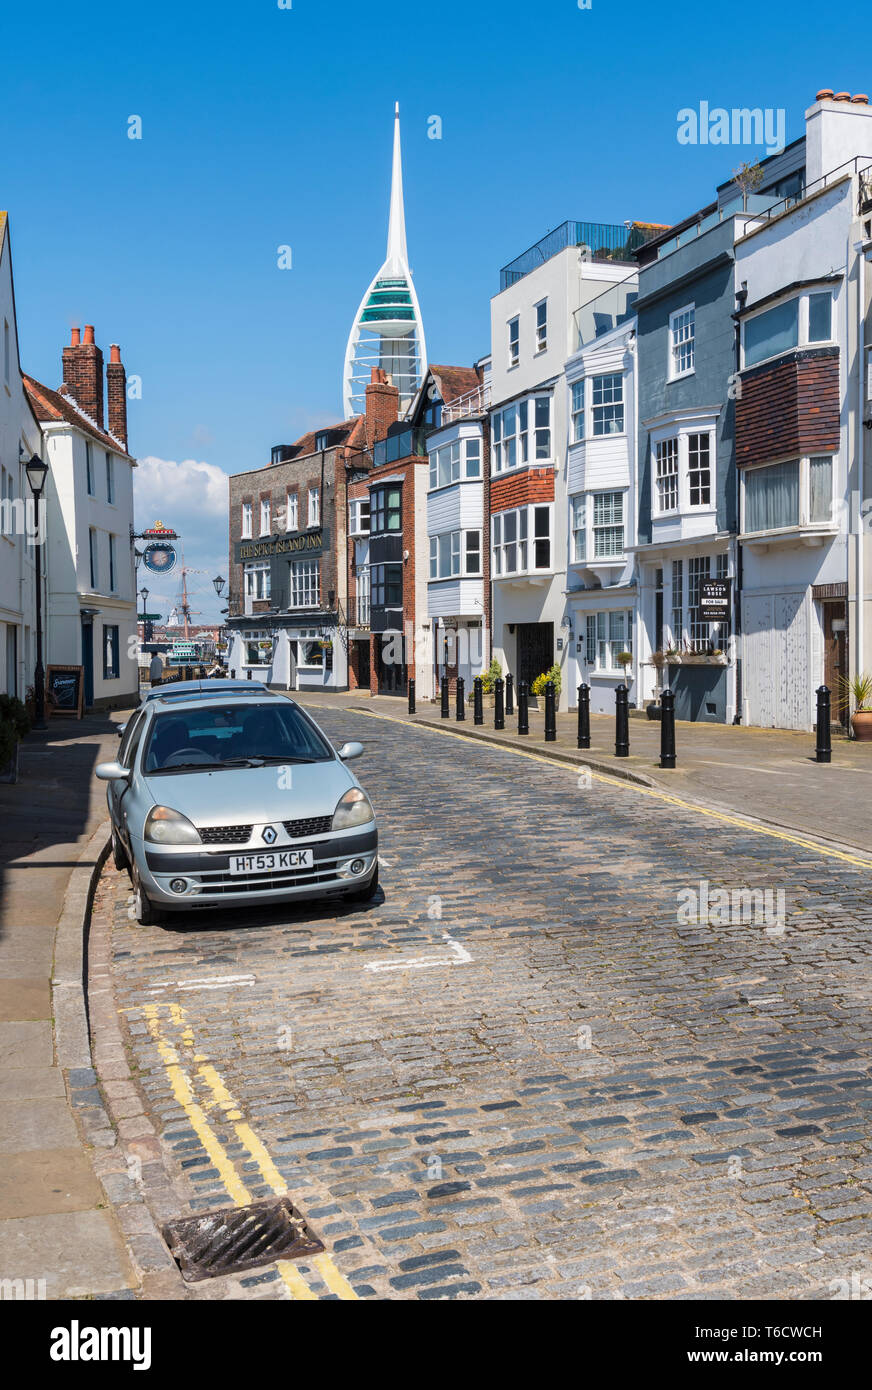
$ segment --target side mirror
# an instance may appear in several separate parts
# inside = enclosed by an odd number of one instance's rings
[[[359,742],[353,741],[344,743],[337,751],[338,758],[345,761],[353,759],[362,755],[364,751],[363,745]]]
[[[117,761],[108,761],[97,765],[95,769],[95,774],[98,779],[107,781],[120,780],[129,780],[131,774],[131,770],[123,766]]]

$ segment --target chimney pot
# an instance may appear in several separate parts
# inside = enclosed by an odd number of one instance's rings
[[[835,94],[833,100],[845,102],[850,101],[851,93],[843,91]]]
[[[833,98],[834,94],[832,89],[821,89],[816,94],[816,100],[819,101]]]
[[[71,331],[71,346],[79,346],[81,338],[80,328],[74,326]]]
[[[121,363],[120,347],[116,344],[110,344],[110,363]]]
[[[93,325],[85,325],[84,332],[84,344],[95,344],[95,330]]]
[[[857,93],[852,98],[852,102],[855,104],[868,104],[868,94],[862,93]]]

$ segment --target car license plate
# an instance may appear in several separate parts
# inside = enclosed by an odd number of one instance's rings
[[[284,872],[313,867],[313,849],[300,849],[241,855],[230,855],[229,870],[231,875],[247,875],[263,873]]]

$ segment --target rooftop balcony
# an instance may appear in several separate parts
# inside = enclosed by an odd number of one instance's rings
[[[573,317],[577,336],[576,350],[580,349],[633,318],[638,294],[638,276],[635,272],[623,281],[618,282],[574,312]]]
[[[490,383],[483,384],[443,405],[441,416],[441,424],[445,425],[469,418],[475,418],[483,415],[488,411],[491,400],[491,394]]]
[[[661,235],[666,228],[646,223],[607,224],[579,221],[567,221],[548,233],[538,242],[500,271],[500,290],[504,290],[547,261],[567,248],[576,247],[588,253],[591,260],[597,261],[633,263],[635,250],[654,237]]]

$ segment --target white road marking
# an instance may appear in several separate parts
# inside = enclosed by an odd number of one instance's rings
[[[169,988],[193,991],[232,988],[236,986],[252,986],[255,982],[255,977],[251,974],[238,975],[202,977],[179,981],[169,981],[160,982],[149,990],[149,994],[155,994]]]
[[[386,971],[425,968],[472,962],[472,958],[463,946],[447,933],[442,933],[451,957],[447,961],[444,955],[436,956],[425,956],[398,961],[368,963],[363,968],[370,971]]]

